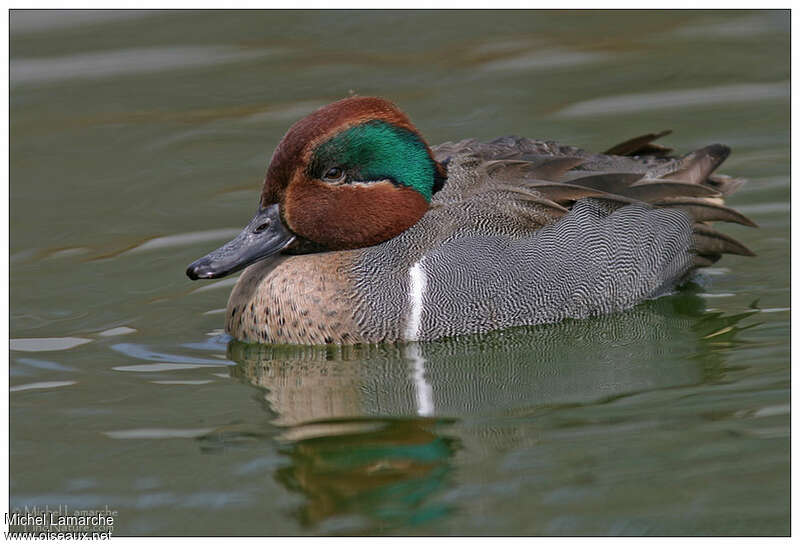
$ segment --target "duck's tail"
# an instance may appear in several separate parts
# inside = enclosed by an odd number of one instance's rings
[[[746,180],[715,173],[716,168],[730,155],[730,148],[721,144],[712,144],[668,163],[668,169],[659,169],[658,176],[651,181],[644,179],[635,184],[649,186],[650,194],[639,194],[638,198],[660,208],[680,208],[689,214],[694,222],[693,228],[696,258],[695,265],[699,267],[714,264],[724,253],[755,256],[751,250],[735,239],[712,228],[709,223],[716,221],[732,222],[752,227],[758,227],[753,221],[739,212],[724,205],[725,198],[735,192],[744,184]],[[627,141],[610,149],[607,153],[616,153],[620,155],[650,155],[656,157],[666,157],[671,149],[652,144],[654,140],[671,132],[665,131],[641,136]],[[692,190],[684,191],[674,182],[695,186]],[[698,195],[696,188],[708,189],[708,195]],[[659,188],[666,192],[658,195]]]

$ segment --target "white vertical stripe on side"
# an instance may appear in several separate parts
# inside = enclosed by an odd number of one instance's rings
[[[419,339],[421,322],[423,307],[423,299],[427,284],[427,278],[426,273],[422,265],[422,260],[409,267],[409,290],[408,294],[410,306],[404,334],[404,339],[408,341],[413,341]]]

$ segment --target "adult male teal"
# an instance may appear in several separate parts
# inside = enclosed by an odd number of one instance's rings
[[[651,142],[666,133],[645,135],[622,143],[603,155],[552,142],[506,136],[486,143],[471,139],[430,148],[405,114],[389,101],[373,97],[351,97],[325,106],[294,124],[279,143],[268,168],[257,214],[236,239],[189,265],[189,278],[218,278],[246,267],[229,297],[225,330],[237,339],[250,342],[304,344],[349,344],[425,340],[621,311],[674,290],[698,268],[714,263],[724,253],[753,255],[744,245],[708,226],[711,221],[730,221],[753,226],[752,220],[723,205],[723,198],[739,187],[743,181],[712,173],[730,152],[717,143],[679,158],[670,157],[668,149]]]

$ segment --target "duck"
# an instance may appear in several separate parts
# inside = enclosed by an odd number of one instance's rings
[[[591,317],[628,310],[641,302],[672,293],[702,268],[714,264],[724,254],[754,256],[744,244],[712,227],[712,222],[730,222],[756,227],[753,221],[724,203],[745,181],[714,172],[731,152],[726,145],[713,144],[679,157],[671,149],[653,141],[671,132],[651,133],[625,141],[599,154],[551,141],[509,136],[487,141],[468,139],[430,147],[406,114],[390,101],[379,97],[351,96],[322,107],[292,125],[275,148],[267,169],[256,214],[236,238],[190,264],[185,272],[191,280],[220,278],[243,269],[227,301],[225,332],[246,343],[303,345],[409,343]]]

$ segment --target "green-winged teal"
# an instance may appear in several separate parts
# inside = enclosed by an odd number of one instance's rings
[[[421,340],[585,317],[627,309],[644,300],[670,292],[699,267],[710,265],[724,253],[753,255],[744,245],[708,226],[712,220],[755,225],[743,215],[723,205],[723,199],[743,181],[712,173],[730,151],[717,143],[676,159],[653,141],[665,133],[644,135],[597,155],[549,141],[506,136],[486,143],[471,139],[430,148],[403,112],[381,98],[352,97],[327,105],[294,124],[276,148],[266,174],[258,212],[237,238],[188,266],[187,274],[191,279],[221,277],[246,267],[229,297],[225,330],[237,339],[250,342],[304,344],[349,344]]]

